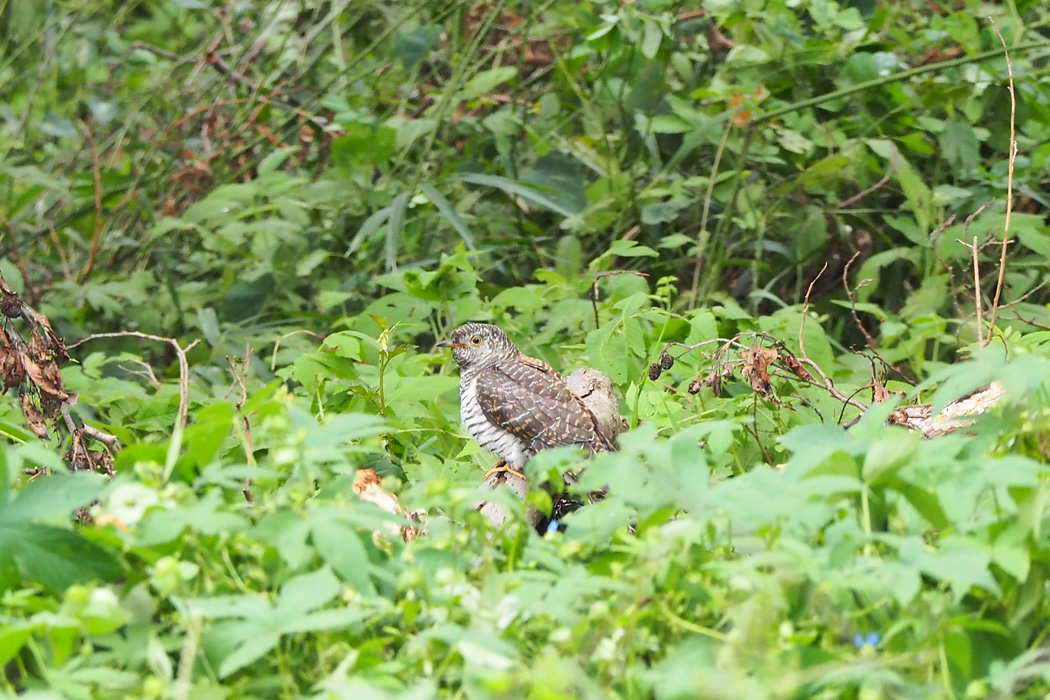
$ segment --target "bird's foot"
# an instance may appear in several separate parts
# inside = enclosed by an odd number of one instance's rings
[[[527,482],[527,479],[523,473],[510,467],[504,460],[500,460],[496,465],[485,474],[483,481],[487,481],[493,475],[501,473],[514,475]]]

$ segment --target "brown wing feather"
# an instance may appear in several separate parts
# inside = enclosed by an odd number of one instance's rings
[[[531,454],[543,449],[569,445],[579,445],[595,451],[610,450],[611,446],[598,430],[593,415],[568,388],[559,375],[542,362],[522,356],[521,360],[484,370],[477,376],[477,394],[481,410],[488,419],[522,440]]]

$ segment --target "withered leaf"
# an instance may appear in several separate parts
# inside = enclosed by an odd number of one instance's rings
[[[797,376],[806,381],[811,380],[811,375],[799,361],[793,355],[785,354],[780,356],[780,361],[786,368]]]
[[[874,403],[881,403],[890,398],[891,394],[886,388],[884,384],[876,378],[873,380],[872,393],[872,398]]]
[[[49,436],[47,426],[40,411],[34,403],[28,393],[23,393],[20,397],[21,409],[31,431],[39,438],[43,440],[47,440]]]
[[[0,379],[2,377],[3,389],[6,393],[7,388],[20,386],[25,377],[25,372],[21,362],[17,351],[13,345],[5,344],[0,347]]]
[[[746,352],[741,370],[741,374],[757,393],[764,395],[772,394],[772,386],[769,378],[768,365],[778,358],[779,354],[775,348],[764,348],[757,344]]]
[[[61,374],[53,360],[49,361],[42,367],[32,360],[24,351],[21,355],[21,362],[30,380],[38,387],[42,394],[59,401],[67,401],[69,397],[62,384]]]

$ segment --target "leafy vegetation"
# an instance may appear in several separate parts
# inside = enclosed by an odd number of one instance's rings
[[[1047,473],[1050,428],[1047,186],[1050,130],[1046,3],[768,1],[648,2],[208,2],[200,0],[13,0],[0,4],[0,225],[3,229],[0,433],[0,654],[4,693],[77,698],[714,697],[751,698],[1042,697],[1050,690]],[[542,534],[526,525],[526,506],[549,507],[549,496],[491,494],[516,516],[498,529],[476,510],[478,480],[491,461],[459,426],[456,368],[432,344],[464,319],[488,319],[560,371],[594,366],[612,377],[631,427],[617,451],[589,460],[578,488],[611,493]],[[951,434],[928,440],[891,422],[901,405],[930,402],[933,412],[993,380],[1006,392],[991,411]],[[414,520],[363,500],[354,482],[369,468]],[[528,467],[535,482],[581,464],[572,450],[542,453]]]

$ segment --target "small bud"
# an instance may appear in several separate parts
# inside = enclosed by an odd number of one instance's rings
[[[660,358],[660,365],[663,370],[669,370],[673,367],[674,363],[674,358],[667,353],[663,353]]]
[[[650,365],[648,373],[649,378],[651,381],[655,381],[660,378],[662,371],[661,365],[654,363]]]

